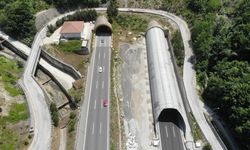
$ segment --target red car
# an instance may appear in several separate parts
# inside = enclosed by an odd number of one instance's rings
[[[103,106],[106,107],[108,106],[108,100],[104,99],[106,100],[103,100]]]

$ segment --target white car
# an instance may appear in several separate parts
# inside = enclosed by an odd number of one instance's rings
[[[98,70],[99,73],[103,72],[103,68],[101,67],[99,67]]]

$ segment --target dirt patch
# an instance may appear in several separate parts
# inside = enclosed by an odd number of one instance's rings
[[[66,96],[64,94],[60,89],[57,84],[54,84],[56,83],[52,81],[50,77],[49,77],[44,73],[40,70],[38,69],[36,74],[36,78],[40,85],[42,85],[45,90],[46,90],[49,97],[51,101],[53,101],[58,107],[68,102],[68,100]],[[50,103],[49,101],[48,103]]]
[[[121,66],[120,79],[120,84],[121,88],[120,93],[122,101],[121,105],[122,109],[122,114],[124,114],[125,140],[126,144],[126,148],[132,147],[136,147],[143,150],[150,149],[155,149],[151,144],[154,137],[154,133],[153,120],[151,100],[150,97],[147,64],[147,59],[145,41],[144,37],[141,37],[134,42],[129,44],[128,43],[124,43],[120,45],[120,56],[123,62]]]
[[[60,145],[60,128],[53,128],[52,142],[51,147],[52,150],[58,150]]]

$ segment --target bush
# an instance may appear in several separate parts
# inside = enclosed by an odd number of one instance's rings
[[[69,119],[70,118],[68,126],[68,132],[71,132],[75,130],[75,125],[77,120],[76,119],[76,115],[73,111],[72,113],[71,111],[70,115]]]
[[[50,109],[52,117],[52,121],[53,121],[55,127],[57,127],[59,122],[59,117],[58,110],[55,104],[56,103],[51,103],[50,105]]]
[[[205,146],[201,149],[204,150],[212,150],[212,148],[210,144],[208,144],[204,145]]]
[[[24,145],[26,146],[30,143],[28,141],[24,141]]]
[[[76,118],[76,114],[73,112],[71,112],[70,115],[69,119],[70,118],[71,119],[75,119]]]
[[[178,31],[176,31],[173,35],[173,39],[172,37],[171,42],[173,46],[173,50],[177,60],[177,64],[180,68],[181,67],[183,66],[184,58],[184,47],[181,35],[182,34]]]

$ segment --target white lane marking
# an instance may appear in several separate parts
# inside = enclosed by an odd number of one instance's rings
[[[98,87],[98,79],[96,82],[96,90]]]
[[[98,58],[100,59],[100,51],[99,54]]]
[[[96,109],[96,101],[95,99],[94,109]]]
[[[110,71],[111,63],[110,65],[111,59],[111,48],[109,48],[109,52],[107,58],[108,56],[108,68],[107,70],[109,75],[108,82],[108,100],[110,100]],[[106,137],[107,141],[107,149],[111,148],[109,146],[110,136],[109,138],[110,130],[109,126],[110,124],[110,118],[109,114],[110,116],[110,110],[108,106],[108,114],[107,112],[108,116],[107,114],[108,119],[107,124],[107,139]],[[111,46],[111,43],[109,43],[109,46]],[[110,40],[109,42],[111,41],[111,37],[110,36]],[[119,137],[120,139],[120,134]]]
[[[167,138],[168,136],[168,131],[167,126],[165,126],[166,134]]]
[[[105,68],[103,65],[103,73],[105,69]]]
[[[93,53],[94,55],[95,56],[91,58],[91,64],[92,62],[91,66],[92,70],[91,74],[89,90],[88,93],[89,91],[88,95],[89,93],[88,97],[88,101],[87,99],[88,104],[86,105],[88,105],[87,108],[87,115],[86,115],[87,117],[85,123],[85,131],[84,129],[85,134],[84,135],[83,148],[85,148],[86,137],[87,133],[88,119],[89,115],[88,117],[89,109],[90,102],[91,92],[92,92],[91,90],[92,88],[90,87],[94,86],[92,84],[93,80],[93,76],[95,67],[96,51],[97,40],[95,40],[95,47]]]
[[[173,130],[174,137],[176,137],[175,134],[174,125],[173,128],[172,126]]]
[[[102,88],[104,88],[104,81],[102,81]]]
[[[104,60],[105,58],[106,54],[105,56],[106,53],[104,51]]]
[[[101,135],[102,129],[102,123],[100,123],[99,135],[100,133]]]
[[[92,136],[94,133],[94,122],[93,124],[92,131]]]

